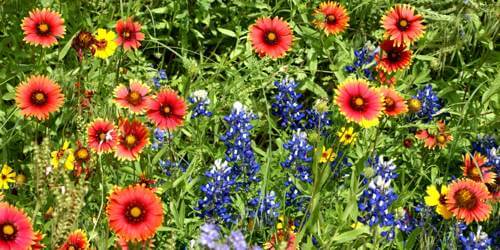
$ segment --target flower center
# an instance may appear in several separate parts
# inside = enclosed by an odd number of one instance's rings
[[[141,222],[145,215],[145,212],[141,206],[137,205],[132,205],[128,207],[126,211],[126,215],[125,215],[127,220],[132,223],[137,223]]]
[[[7,176],[3,174],[2,173],[1,178],[2,180],[6,180],[7,178]]]
[[[408,24],[408,21],[404,19],[400,20],[398,24],[399,24],[399,27],[403,28],[407,28]]]
[[[353,97],[351,100],[351,104],[352,108],[356,110],[357,111],[363,111],[364,109],[365,104],[365,100],[361,97],[357,96],[359,97]]]
[[[271,31],[266,34],[265,39],[267,43],[272,45],[277,43],[277,41],[278,37],[277,37],[276,33]]]
[[[132,146],[136,143],[137,139],[134,135],[127,135],[125,139],[125,141],[127,145],[127,146],[131,147]]]
[[[133,207],[130,211],[130,215],[135,218],[138,218],[142,213],[141,209],[138,207]]]
[[[410,111],[415,113],[421,110],[421,105],[422,107],[421,101],[415,98],[413,98],[409,100],[408,104],[408,108]]]
[[[77,248],[75,246],[71,245],[68,247],[68,250],[77,250]]]
[[[123,37],[127,39],[131,37],[131,33],[127,31],[125,31],[122,33]]]
[[[388,97],[385,97],[384,100],[385,107],[386,111],[390,111],[394,110],[395,106],[395,102],[392,98]]]
[[[336,18],[335,16],[331,14],[332,15],[327,15],[326,18],[326,22],[329,24],[335,24],[336,22]]]
[[[45,23],[40,23],[37,27],[38,32],[42,34],[46,34],[48,32],[49,28],[49,26]]]
[[[438,135],[436,139],[437,139],[438,143],[442,144],[446,142],[446,137],[442,135]]]
[[[106,48],[107,44],[107,41],[104,39],[98,41],[96,41],[95,44],[97,47],[98,48],[102,50]]]
[[[389,61],[393,62],[397,62],[400,61],[401,57],[400,53],[396,51],[389,51],[388,53],[387,51]]]
[[[167,105],[166,105],[160,108],[161,115],[162,114],[164,116],[169,116],[171,113],[171,107]]]
[[[103,132],[102,131],[99,135],[99,136],[100,141],[105,141],[106,139],[106,134]]]
[[[439,201],[440,204],[442,205],[446,205],[446,195],[440,194]]]
[[[37,105],[42,105],[46,103],[46,100],[47,98],[45,94],[41,92],[37,91],[33,93],[31,97],[32,102]]]
[[[477,179],[476,178],[480,179],[481,175],[480,174],[479,168],[476,166],[475,166],[470,170],[470,174],[473,179]]]
[[[17,229],[12,224],[8,223],[1,225],[0,238],[0,240],[7,241],[11,241],[16,239]]]
[[[78,150],[77,153],[77,157],[81,160],[86,160],[88,158],[89,154],[87,149],[83,148],[82,148]]]
[[[133,105],[137,105],[139,104],[141,100],[141,96],[138,92],[134,91],[132,91],[128,94],[127,98],[128,102],[132,104]]]
[[[470,209],[474,207],[476,203],[476,198],[474,194],[468,190],[467,189],[464,189],[460,190],[456,193],[454,198],[455,198],[457,202],[457,206],[460,208],[463,208]]]

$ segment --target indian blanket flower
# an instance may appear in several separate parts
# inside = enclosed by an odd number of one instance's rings
[[[408,68],[410,66],[412,58],[412,51],[407,48],[405,44],[398,45],[392,40],[384,40],[380,45],[381,50],[381,54],[376,56],[375,58],[379,66],[384,70],[390,73]]]
[[[82,30],[74,37],[71,44],[72,48],[76,50],[77,55],[78,59],[80,62],[82,61],[86,51],[88,50],[89,51],[93,54],[96,50],[92,47],[95,42],[95,39],[93,35],[89,32]]]
[[[121,160],[128,160],[130,161],[138,159],[140,154],[144,148],[149,142],[149,132],[147,128],[140,121],[136,120],[128,121],[130,120],[125,120],[121,122],[119,128],[119,132],[118,141],[115,153],[116,157]]]
[[[84,231],[80,230],[76,230],[68,235],[66,240],[63,245],[58,249],[61,250],[85,250],[89,249],[89,245],[86,234]]]
[[[424,198],[425,204],[428,206],[434,207],[435,205],[435,211],[445,219],[447,220],[451,218],[452,214],[448,209],[446,205],[446,196],[448,192],[448,188],[446,185],[442,185],[440,192],[435,185],[431,185],[427,187],[426,192],[427,195]]]
[[[118,45],[116,41],[115,42],[116,36],[116,34],[112,31],[108,31],[104,29],[100,28],[99,28],[96,33],[94,42],[92,46],[94,56],[103,59],[105,59],[112,55],[115,51]]]
[[[89,124],[87,131],[87,140],[90,148],[97,153],[105,153],[110,152],[116,147],[117,141],[117,133],[115,128],[113,124],[109,121],[98,118]]]
[[[152,189],[139,185],[134,185],[123,188],[115,188],[108,198],[106,210],[110,229],[114,232],[121,238],[126,241],[142,241],[150,239],[155,235],[157,230],[163,224],[163,209],[162,202],[158,196],[154,193]]]
[[[438,128],[438,132],[436,135],[436,142],[437,146],[441,149],[445,148],[448,143],[453,140],[453,136],[447,130],[445,122],[442,120],[440,120],[436,123]]]
[[[141,31],[141,24],[138,22],[134,22],[132,18],[130,16],[124,20],[122,19],[116,22],[115,30],[118,35],[116,42],[120,45],[122,45],[125,51],[139,48],[143,39],[144,41],[144,35]]]
[[[24,41],[29,44],[39,46],[45,47],[49,47],[58,43],[57,38],[63,38],[65,33],[64,21],[59,13],[48,9],[37,9],[30,11],[29,16],[24,18],[22,22],[22,29],[24,33]]]
[[[279,118],[278,123],[281,128],[286,128],[297,129],[302,127],[302,121],[306,115],[303,111],[303,105],[299,101],[303,94],[296,92],[298,85],[293,79],[286,78],[281,81],[275,81],[274,84],[278,89],[278,91],[274,98],[275,100],[271,106],[272,110],[272,114]]]
[[[384,113],[387,115],[392,116],[396,116],[407,112],[408,110],[405,100],[401,95],[401,94],[394,89],[392,88],[385,87],[381,87],[379,90],[383,97],[384,105]]]
[[[287,51],[291,49],[293,38],[292,30],[287,22],[278,17],[270,18],[266,17],[264,18],[259,18],[256,23],[251,25],[249,29],[249,39],[255,52],[259,54],[260,57],[268,56],[274,59],[284,57]]]
[[[418,91],[416,96],[409,100],[408,104],[409,110],[415,113],[416,117],[424,120],[425,123],[431,121],[436,114],[441,108],[441,103],[439,99],[433,90],[431,85],[426,85],[424,88]]]
[[[195,90],[189,98],[189,102],[194,105],[192,112],[191,118],[195,118],[200,116],[204,116],[208,117],[212,116],[212,112],[207,110],[209,103],[210,105],[210,100],[208,97],[208,92],[205,90]]]
[[[471,154],[466,153],[463,158],[463,164],[462,168],[463,172],[463,176],[472,180],[486,184],[491,184],[495,183],[496,173],[492,171],[491,166],[485,165],[487,158],[476,151],[471,159]]]
[[[355,122],[365,127],[369,127],[378,123],[378,118],[381,114],[383,110],[383,99],[378,90],[370,87],[367,81],[360,79],[350,79],[343,82],[335,91],[335,102],[339,107],[341,113],[345,116],[347,120]]]
[[[337,132],[337,136],[339,137],[340,144],[341,143],[345,145],[353,144],[356,139],[357,133],[354,132],[354,128],[352,127],[343,127]]]
[[[49,115],[59,109],[64,104],[64,96],[62,93],[61,87],[56,83],[47,77],[40,75],[29,76],[27,81],[20,84],[16,87],[16,101],[17,105],[21,110],[21,114],[25,116],[31,116],[36,118],[39,120],[43,120],[48,119]]]
[[[84,146],[78,141],[76,150],[74,151],[75,165],[80,166],[80,167],[85,163],[86,163],[90,160],[91,156],[90,152],[88,148]]]
[[[36,231],[33,238],[30,250],[41,250],[46,248],[46,247],[42,242],[44,238],[44,233],[43,235],[40,231]]]
[[[4,202],[0,202],[0,249],[29,249],[35,236],[33,230],[30,220],[27,216],[24,211]]]
[[[15,183],[16,181],[16,174],[11,167],[6,164],[4,164],[0,173],[0,189],[9,189],[9,183]]]
[[[349,16],[345,8],[341,4],[334,2],[329,1],[320,3],[319,7],[315,10],[314,14],[317,19],[313,22],[319,29],[323,29],[327,35],[335,35],[342,32],[346,30],[349,25]]]
[[[395,41],[397,45],[406,44],[412,43],[417,40],[423,35],[424,31],[423,19],[422,16],[414,13],[415,12],[414,7],[406,4],[397,4],[392,8],[382,17],[381,22],[385,32],[389,35],[390,39]]]
[[[182,98],[178,96],[176,92],[172,90],[165,89],[159,91],[156,96],[156,98],[149,101],[147,113],[148,117],[158,128],[172,130],[183,124],[185,118],[186,110],[186,104]]]
[[[132,113],[139,114],[146,110],[151,99],[148,95],[150,91],[149,87],[148,87],[141,82],[137,80],[131,80],[128,86],[120,85],[116,87],[114,91],[115,99],[116,104],[120,107],[129,109]]]
[[[54,168],[58,168],[59,165],[61,161],[65,156],[64,163],[64,167],[68,170],[73,170],[74,168],[75,157],[74,156],[73,150],[74,149],[70,148],[70,143],[67,141],[65,141],[62,148],[56,151],[51,152],[51,154],[52,158],[51,163]]]
[[[490,249],[490,246],[492,246],[492,240],[488,235],[486,232],[482,231],[482,229],[481,225],[477,226],[477,232],[469,231],[468,235],[465,231],[466,227],[468,226],[462,224],[458,226],[459,230],[459,237],[460,242],[465,250],[485,250]]]
[[[488,220],[491,210],[491,206],[485,202],[491,198],[489,193],[485,185],[468,179],[464,179],[462,180],[456,180],[449,185],[448,192],[446,196],[446,206],[458,220],[463,220],[468,224],[474,221],[478,222]]]
[[[424,143],[424,147],[428,148],[429,149],[434,149],[436,145],[436,137],[435,135],[430,133],[425,129],[421,130],[417,130],[415,134],[415,137],[418,139],[423,141]]]

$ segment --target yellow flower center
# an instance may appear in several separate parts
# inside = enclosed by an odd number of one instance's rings
[[[49,28],[47,24],[43,23],[42,23],[38,25],[38,28],[39,32],[43,33],[47,32]]]
[[[336,21],[336,17],[333,15],[330,15],[326,16],[326,19],[327,23],[334,23]]]
[[[100,133],[99,136],[100,141],[105,141],[106,137],[106,134],[104,133]]]
[[[137,105],[139,104],[141,100],[141,96],[138,92],[134,91],[131,91],[128,95],[127,99],[129,103],[134,104],[132,105]]]
[[[164,108],[163,106],[163,111],[165,114],[169,114],[171,112],[171,108],[169,106],[165,106]]]
[[[474,166],[470,171],[471,178],[472,177],[480,178],[481,175],[480,174],[479,168],[476,166]]]
[[[80,149],[79,149],[77,153],[77,157],[80,159],[85,159],[87,158],[89,154],[88,155],[88,150],[84,148]]]
[[[403,20],[405,19],[399,21],[399,26],[404,28],[407,27],[408,23],[407,20]]]
[[[132,146],[136,143],[137,139],[134,135],[130,135],[126,136],[125,140],[127,145]]]
[[[135,218],[137,218],[141,216],[142,212],[142,211],[139,207],[135,206],[131,208],[130,211],[130,215]]]
[[[125,38],[129,38],[131,36],[130,32],[126,31],[122,33],[123,37]]]
[[[463,208],[470,209],[474,207],[476,203],[476,198],[474,194],[473,193],[466,189],[461,189],[463,190],[460,190],[456,193],[454,199],[455,197],[457,205],[459,208]]]
[[[13,226],[9,224],[7,224],[3,226],[2,231],[4,235],[6,235],[10,236],[14,234],[15,232],[15,230]]]
[[[393,99],[389,97],[385,97],[384,99],[385,107],[386,110],[390,110],[394,109],[395,101]]]
[[[72,245],[68,247],[68,250],[76,250],[75,246]]]
[[[437,136],[437,139],[438,143],[443,144],[446,142],[446,137],[442,135],[438,135],[440,136]]]
[[[273,32],[269,32],[267,35],[267,39],[272,42],[276,40],[277,37],[275,33]]]
[[[422,105],[420,101],[421,100],[415,99],[417,98],[413,98],[408,101],[408,108],[410,111],[415,113],[416,112],[420,111]]]
[[[363,107],[365,103],[364,99],[360,97],[354,97],[352,100],[352,104],[356,110],[361,110]]]

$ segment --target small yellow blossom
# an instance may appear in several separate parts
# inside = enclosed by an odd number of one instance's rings
[[[0,174],[0,189],[9,189],[9,183],[14,183],[15,181],[16,173],[6,164],[4,164]]]
[[[347,127],[342,127],[341,129],[337,134],[340,138],[340,142],[344,144],[345,145],[351,144],[355,141],[357,133],[354,133],[354,129],[353,127],[345,128]]]

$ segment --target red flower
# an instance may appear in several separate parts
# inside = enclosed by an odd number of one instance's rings
[[[453,140],[453,136],[447,131],[446,126],[443,120],[437,121],[438,133],[436,136],[436,142],[437,144],[440,148],[441,149],[445,148],[448,143]]]
[[[259,18],[254,25],[250,25],[249,38],[253,48],[261,57],[268,56],[274,59],[283,57],[290,48],[291,48],[293,37],[292,31],[288,23],[277,17],[271,18]]]
[[[85,250],[89,249],[89,245],[86,234],[81,230],[77,230],[69,234],[69,235],[66,241],[59,249],[60,250]]]
[[[403,44],[396,46],[393,40],[385,40],[380,44],[381,51],[381,55],[376,55],[375,59],[382,69],[388,72],[394,72],[398,70],[404,69],[410,66],[412,57],[412,52]]]
[[[321,3],[314,13],[317,19],[313,22],[317,27],[324,30],[327,35],[335,35],[344,31],[349,26],[348,21],[349,23],[349,17],[344,7],[338,3],[329,1]]]
[[[65,31],[64,21],[58,13],[49,9],[37,9],[30,11],[29,16],[24,18],[22,22],[22,27],[25,36],[23,40],[27,43],[33,45],[37,45],[44,47],[49,47],[57,43],[57,37],[64,37]]]
[[[40,231],[38,231],[34,233],[34,235],[33,240],[31,246],[31,250],[41,250],[46,248],[46,246],[42,243],[44,236]]]
[[[134,22],[132,18],[128,17],[126,20],[120,19],[116,24],[115,29],[118,35],[117,43],[120,45],[123,45],[124,50],[128,50],[135,49],[139,48],[141,44],[140,43],[144,38],[144,33],[140,32],[141,28],[141,24],[137,22]]]
[[[417,139],[423,140],[424,142],[424,147],[428,148],[429,149],[434,149],[436,145],[436,139],[435,135],[430,134],[427,130],[418,130],[415,135]]]
[[[150,99],[148,95],[149,91],[150,91],[148,87],[143,84],[139,81],[131,81],[128,87],[121,85],[115,88],[115,100],[118,106],[122,107],[127,108],[133,113],[141,113],[145,110]]]
[[[117,141],[117,136],[116,131],[113,124],[106,120],[101,119],[97,119],[90,124],[87,130],[88,143],[90,148],[94,151],[98,153],[104,153],[112,151],[116,145]]]
[[[40,120],[48,119],[50,113],[57,111],[64,103],[64,96],[61,92],[60,86],[45,76],[41,76],[35,75],[28,78],[27,82],[24,82],[17,86],[16,91],[16,102],[21,111],[24,116],[33,116]]]
[[[122,188],[116,188],[108,198],[108,202],[106,210],[108,217],[108,222],[111,229],[124,241],[144,241],[154,236],[158,227],[162,225],[163,221],[163,210],[162,203],[159,197],[150,189],[139,185]]]
[[[140,122],[135,120],[131,121],[125,120],[120,124],[119,131],[120,129],[120,134],[118,138],[118,143],[116,151],[115,156],[121,160],[134,160],[138,158],[143,149],[149,142],[149,134],[148,129]]]
[[[24,211],[4,202],[0,202],[0,249],[28,249],[32,244],[35,237],[32,226],[30,220],[24,212]]]
[[[411,43],[415,41],[423,35],[424,31],[424,26],[422,23],[423,19],[422,16],[414,14],[414,9],[412,6],[404,4],[397,4],[387,12],[385,16],[382,17],[381,22],[383,27],[388,35],[389,35],[390,39],[395,41],[396,45],[406,44]]]
[[[396,116],[403,113],[407,112],[408,110],[407,106],[403,97],[398,92],[391,88],[384,87],[380,87],[380,91],[384,98],[384,113],[390,116]]]
[[[475,181],[487,184],[494,184],[495,182],[496,174],[491,170],[492,166],[486,166],[487,158],[479,153],[475,152],[473,158],[471,158],[471,154],[468,153],[463,157],[464,161],[464,165],[462,166],[463,172],[464,177],[466,177]]]
[[[459,219],[463,219],[468,224],[474,221],[479,222],[488,219],[492,207],[484,202],[491,198],[489,193],[485,185],[468,179],[464,180],[457,180],[450,184],[446,198],[446,207]]]
[[[186,112],[186,105],[183,99],[177,95],[174,91],[170,90],[162,90],[157,94],[156,99],[149,101],[147,114],[150,120],[154,122],[158,128],[163,129],[167,129],[172,130],[179,126],[183,123]]]

